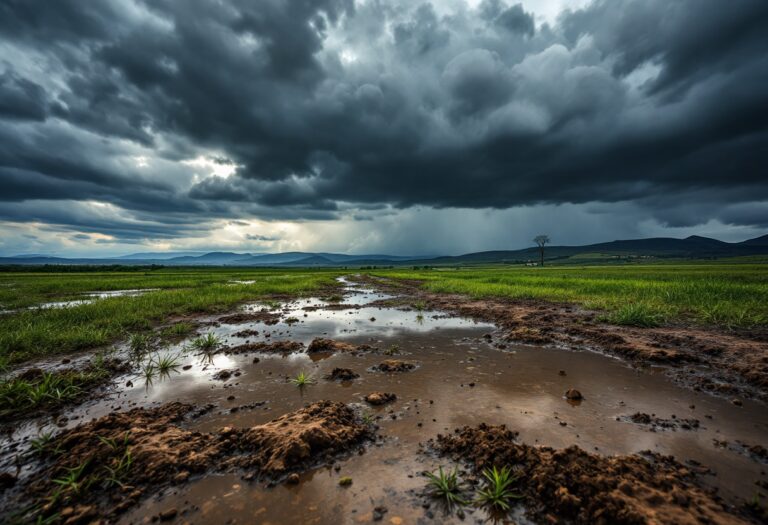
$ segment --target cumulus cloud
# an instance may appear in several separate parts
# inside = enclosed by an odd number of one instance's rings
[[[595,203],[645,210],[646,217],[671,227],[719,223],[751,227],[764,224],[768,188],[763,173],[768,162],[768,63],[765,58],[768,5],[764,0],[742,0],[727,6],[715,0],[596,0],[553,16],[542,2],[485,0],[473,6],[459,2],[344,0],[244,2],[112,0],[94,3],[65,0],[53,3],[29,0],[4,2],[0,13],[0,175],[0,217],[8,222],[53,224],[85,234],[96,232],[128,240],[198,236],[227,220],[349,221],[382,227],[379,218],[406,217],[408,208],[500,210],[541,206],[576,206],[589,211]],[[679,206],[694,199],[707,205]]]

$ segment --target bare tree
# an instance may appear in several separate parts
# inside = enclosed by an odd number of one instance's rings
[[[539,247],[540,253],[541,266],[544,267],[544,259],[545,245],[550,242],[548,235],[537,235],[533,240],[535,244]]]

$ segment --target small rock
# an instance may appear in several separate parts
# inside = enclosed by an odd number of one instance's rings
[[[338,484],[341,486],[349,486],[351,485],[353,481],[351,477],[345,477],[347,476],[340,478]]]
[[[566,391],[564,395],[565,395],[566,399],[573,400],[581,400],[584,398],[583,397],[580,391],[579,391],[575,389],[571,388]]]
[[[300,476],[296,473],[292,473],[286,478],[286,482],[289,484],[298,484],[300,480]]]
[[[736,406],[742,406],[743,404],[743,403],[740,399],[736,398],[735,398],[730,402]]]
[[[558,374],[561,376],[565,376],[567,375],[565,370],[559,370]]]
[[[383,506],[378,506],[373,509],[372,518],[373,516],[373,521],[379,521],[383,519],[384,515],[384,514],[388,512],[387,508]]]
[[[160,521],[168,521],[173,519],[178,515],[178,511],[179,510],[174,507],[163,511],[159,514]]]

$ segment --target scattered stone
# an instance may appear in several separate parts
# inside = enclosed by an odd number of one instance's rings
[[[577,389],[570,388],[564,394],[565,398],[569,400],[580,401],[584,399],[583,396],[580,391],[576,390]]]
[[[340,477],[338,484],[341,486],[349,486],[351,485],[353,481],[351,477],[342,477],[341,479]]]
[[[397,398],[396,394],[392,393],[378,392],[372,392],[364,397],[366,402],[372,405],[377,406],[383,405],[396,400]]]
[[[159,517],[160,521],[169,521],[175,518],[178,514],[178,509],[174,508],[171,508],[160,512]]]
[[[286,483],[291,484],[298,484],[300,481],[300,476],[296,473],[291,473],[286,479]]]

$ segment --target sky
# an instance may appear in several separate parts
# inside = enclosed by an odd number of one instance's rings
[[[99,257],[146,251],[319,251],[429,255],[527,247],[536,234],[548,234],[554,245],[574,245],[640,237],[704,235],[736,242],[768,232],[768,2],[764,0],[435,0],[93,0],[0,0],[0,256],[25,253]]]

